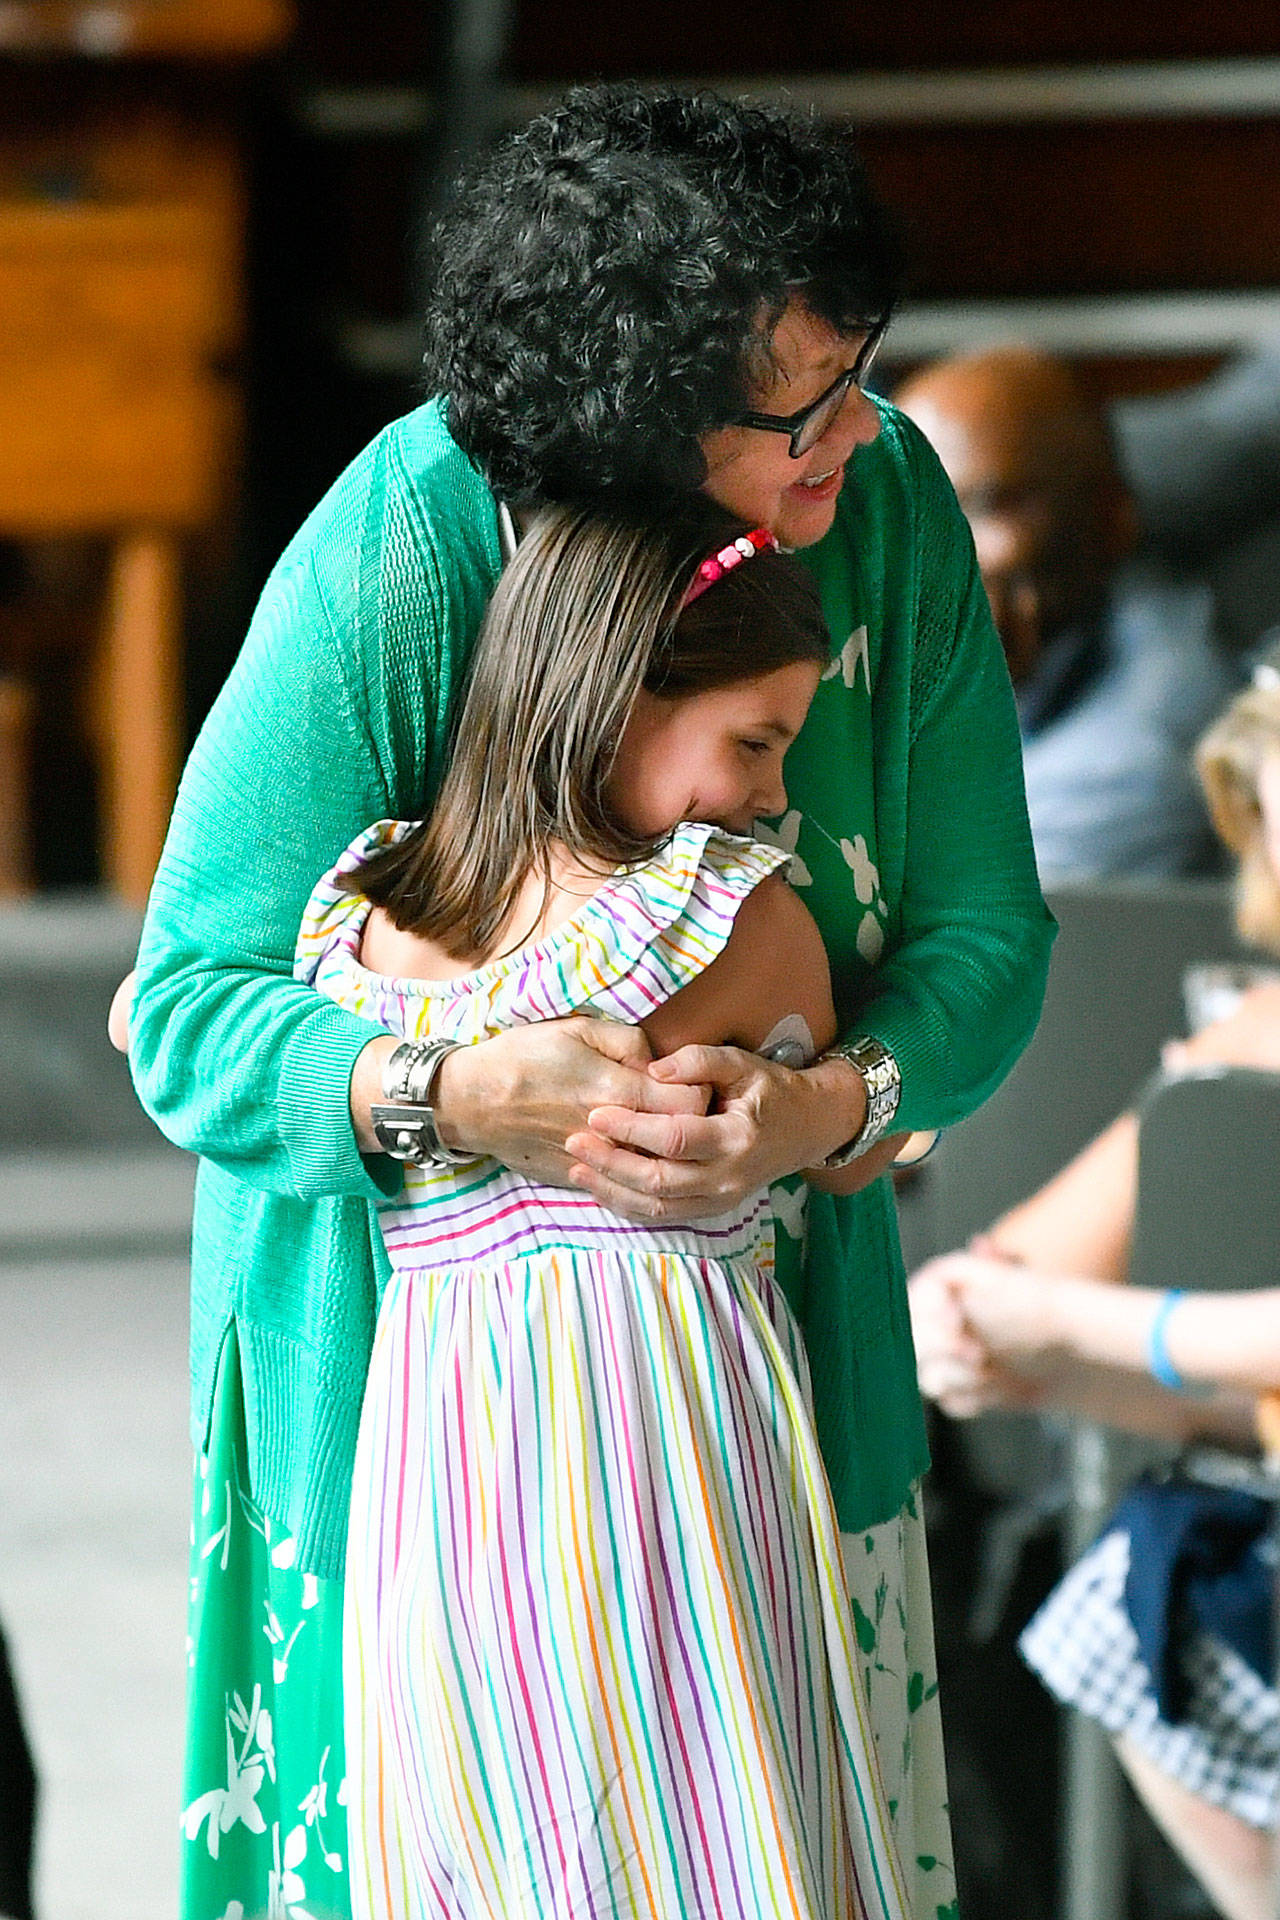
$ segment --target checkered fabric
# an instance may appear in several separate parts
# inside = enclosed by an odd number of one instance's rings
[[[1019,1644],[1024,1659],[1057,1699],[1096,1720],[1113,1735],[1123,1734],[1159,1768],[1196,1795],[1261,1829],[1275,1826],[1280,1799],[1280,1696],[1221,1640],[1187,1620],[1179,1636],[1178,1657],[1190,1683],[1188,1719],[1174,1726],[1159,1716],[1151,1680],[1123,1601],[1131,1545],[1127,1530],[1108,1531],[1064,1577],[1024,1631]]]

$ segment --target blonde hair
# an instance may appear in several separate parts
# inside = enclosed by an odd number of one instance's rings
[[[1259,793],[1259,776],[1264,761],[1280,752],[1280,687],[1254,686],[1239,695],[1205,734],[1196,749],[1196,765],[1215,828],[1224,843],[1237,858],[1236,923],[1241,936],[1251,943],[1280,953],[1280,879],[1267,852]]]

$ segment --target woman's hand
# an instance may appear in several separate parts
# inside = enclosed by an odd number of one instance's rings
[[[107,1018],[107,1031],[111,1045],[118,1051],[124,1054],[128,1053],[130,1020],[137,975],[133,969],[120,983],[113,996]]]
[[[612,1209],[638,1220],[686,1222],[727,1213],[755,1190],[783,1176],[817,1164],[860,1130],[865,1114],[866,1088],[856,1069],[841,1061],[824,1061],[796,1072],[734,1047],[690,1045],[652,1064],[650,1083],[666,1092],[710,1087],[713,1098],[710,1113],[665,1114],[606,1103],[590,1112],[587,1128],[572,1134],[566,1145],[574,1161],[569,1178]],[[875,1178],[892,1156],[893,1144],[886,1142],[855,1164],[863,1185]]]
[[[566,1186],[574,1157],[565,1147],[568,1136],[581,1134],[592,1108],[643,1109],[654,1115],[695,1116],[705,1113],[709,1096],[707,1086],[661,1082],[649,1077],[650,1047],[641,1029],[583,1015],[514,1029],[446,1056],[435,1087],[435,1113],[444,1144],[488,1155],[536,1179]]]

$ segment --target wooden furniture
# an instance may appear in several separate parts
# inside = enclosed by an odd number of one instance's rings
[[[117,0],[105,5],[99,0],[10,0],[0,11],[0,50],[21,53],[73,53],[97,58],[154,57],[213,59],[251,56],[284,41],[293,22],[289,0],[218,0],[214,7],[201,0]]]
[[[233,127],[220,104],[212,113],[187,108],[180,89],[131,83],[117,90],[97,84],[70,113],[61,98],[32,86],[34,105],[0,133],[0,537],[28,542],[72,536],[100,538],[108,544],[107,582],[93,671],[94,743],[99,772],[102,871],[109,885],[135,905],[145,901],[171,804],[183,734],[179,655],[181,550],[184,536],[211,523],[227,503],[238,435],[238,395],[232,372],[242,330],[243,191]],[[68,49],[111,55],[231,56],[272,43],[287,25],[282,0],[223,0],[216,10],[181,0],[138,0],[112,9],[35,4],[0,8],[0,52]]]

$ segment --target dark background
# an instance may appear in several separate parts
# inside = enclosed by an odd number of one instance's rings
[[[284,543],[342,466],[386,420],[415,403],[416,234],[441,174],[438,104],[449,58],[451,17],[442,5],[386,0],[373,12],[334,0],[297,0],[295,33],[283,51],[250,67],[0,58],[0,113],[9,123],[72,128],[99,105],[217,116],[233,126],[246,176],[246,330],[226,371],[244,398],[243,452],[234,496],[214,533],[191,543],[187,568],[186,717],[190,737],[227,673],[262,580]],[[873,123],[856,130],[872,176],[905,227],[915,295],[932,299],[1280,288],[1280,106],[1272,114]],[[608,0],[529,0],[512,8],[500,76],[501,106],[508,120],[574,80],[619,75],[717,81],[792,81],[801,104],[809,77],[1280,57],[1280,15],[1272,0],[1246,0],[1218,9],[1184,0],[1156,9],[1089,0],[1067,10],[1046,0],[940,7],[914,0],[746,14],[722,1],[652,0],[644,9]],[[92,756],[71,721],[76,629],[93,616],[97,556],[63,554],[45,582],[46,621],[68,633],[48,649],[34,736],[33,850],[37,879],[48,886],[96,879]],[[1213,363],[1193,356],[1157,365],[1093,363],[1094,377],[1137,387],[1195,377]],[[29,562],[0,549],[0,609],[32,587]]]

